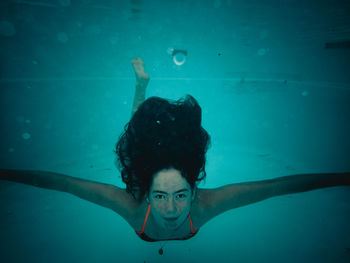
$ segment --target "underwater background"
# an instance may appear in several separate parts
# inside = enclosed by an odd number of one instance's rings
[[[119,0],[2,0],[0,7],[0,168],[5,169],[24,169],[47,170],[124,187],[115,164],[114,146],[130,117],[135,89],[135,79],[130,60],[140,56],[151,79],[145,95],[177,99],[189,94],[195,97],[202,108],[202,124],[211,136],[211,147],[207,154],[207,179],[198,187],[211,188],[233,183],[266,179],[299,173],[338,172],[350,171],[350,2],[325,0],[187,0]],[[0,262],[269,262],[350,262],[350,187],[335,187],[273,198],[224,213],[204,225],[196,236],[190,240],[148,243],[140,239],[126,221],[114,212],[68,194],[0,180]],[[165,252],[161,255],[157,252],[161,248]]]

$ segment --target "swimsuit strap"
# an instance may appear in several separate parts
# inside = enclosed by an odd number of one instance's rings
[[[141,231],[134,231],[138,234],[142,234],[143,233],[147,222],[151,207],[150,203],[148,206],[148,208],[145,218],[142,229]]]
[[[193,229],[193,224],[190,216],[190,212],[188,215],[190,221],[191,233],[197,233],[199,229],[198,228],[195,232]]]

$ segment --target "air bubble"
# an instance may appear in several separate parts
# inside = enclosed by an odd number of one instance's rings
[[[303,91],[301,95],[305,97],[306,95],[307,97],[309,93],[307,92],[309,91]]]
[[[28,133],[23,133],[22,136],[23,139],[27,140],[31,138],[31,135]]]

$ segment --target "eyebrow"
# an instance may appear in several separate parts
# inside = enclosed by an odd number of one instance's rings
[[[168,194],[168,193],[163,191],[157,190],[153,190],[152,193],[159,193]],[[184,188],[182,189],[181,189],[175,192],[176,193],[187,191],[189,190],[185,188]]]

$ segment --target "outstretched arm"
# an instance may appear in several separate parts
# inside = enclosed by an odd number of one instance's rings
[[[146,88],[150,79],[148,73],[147,75],[144,71],[144,63],[142,59],[140,58],[133,58],[131,62],[135,73],[136,79],[136,87],[133,105],[132,111],[132,115],[135,113],[139,106],[145,99]]]
[[[203,199],[206,204],[207,215],[208,217],[206,221],[225,211],[257,202],[276,196],[303,192],[323,188],[337,186],[350,186],[350,173],[325,173],[323,174],[300,174],[281,177],[267,180],[243,183],[232,184],[213,189],[203,189]]]
[[[113,210],[128,220],[132,217],[132,215],[135,203],[130,194],[126,193],[126,190],[112,185],[95,182],[53,172],[29,170],[0,170],[0,179],[11,181],[43,188],[66,192],[86,200]]]

